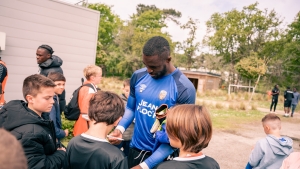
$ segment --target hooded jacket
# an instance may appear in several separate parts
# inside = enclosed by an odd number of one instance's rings
[[[45,113],[42,114],[42,117],[38,116],[35,112],[28,108],[26,102],[19,100],[14,100],[7,103],[0,111],[0,126],[7,130],[12,134],[19,140],[23,147],[27,160],[28,164],[28,168],[33,169],[61,169],[64,160],[65,152],[61,150],[57,150],[55,132],[53,122],[49,120],[49,115]]]
[[[257,142],[250,156],[249,164],[254,168],[252,169],[279,169],[281,166],[284,159],[292,153],[293,149],[292,147],[293,143],[292,139],[288,137],[283,137],[279,139],[271,135],[267,135],[267,137]]]
[[[55,55],[51,55],[53,56],[47,60],[39,65],[40,69],[40,74],[45,76],[47,77],[50,72],[58,72],[62,74],[63,74],[63,71],[61,67],[63,63],[63,60],[59,57]],[[61,95],[59,95],[60,111],[61,109],[61,113],[63,109],[64,110],[66,104],[65,95],[65,89]]]
[[[133,121],[130,125],[125,131],[122,136],[122,137],[124,140],[125,141],[130,141],[132,138],[134,127],[134,123]],[[127,102],[127,97],[123,94],[120,95],[120,96],[123,101],[125,105],[126,108]]]

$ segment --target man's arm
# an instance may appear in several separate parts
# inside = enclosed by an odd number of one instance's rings
[[[251,153],[249,160],[250,165],[253,167],[257,167],[259,164],[264,155],[263,150],[262,152],[262,147],[260,146],[260,142],[258,141],[255,146]]]
[[[144,163],[138,164],[144,169],[149,169],[153,168],[163,161],[166,158],[175,151],[173,149],[169,144],[161,144],[155,152],[143,162]]]

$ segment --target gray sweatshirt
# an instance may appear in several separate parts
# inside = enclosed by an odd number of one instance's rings
[[[293,93],[294,97],[292,100],[292,103],[293,105],[297,105],[300,99],[300,96],[298,92],[295,92]]]
[[[293,150],[292,146],[293,144],[293,140],[288,137],[282,137],[279,139],[271,135],[267,135],[267,137],[258,141],[255,146],[250,156],[249,164],[254,168],[252,169],[279,169],[281,166],[283,161]]]

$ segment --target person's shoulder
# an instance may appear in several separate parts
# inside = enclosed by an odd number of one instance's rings
[[[180,162],[173,160],[169,160],[171,161],[166,161],[160,164],[153,169],[172,169],[180,167]]]

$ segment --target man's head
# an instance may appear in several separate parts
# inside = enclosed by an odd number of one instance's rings
[[[117,94],[107,91],[106,92],[102,91],[98,91],[90,100],[89,105],[89,109],[88,114],[89,118],[94,124],[101,123],[106,123],[107,125],[116,126],[121,119],[124,114],[125,108],[124,109],[124,104],[121,98]]]
[[[25,79],[23,83],[23,95],[25,99],[28,103],[28,107],[35,112],[40,115],[44,112],[50,112],[54,102],[53,100],[55,83],[50,79],[42,75],[36,74],[32,75],[31,75],[26,78]]]
[[[297,88],[294,87],[293,90],[295,93],[297,90]]]
[[[123,82],[123,94],[128,98],[129,97],[130,89],[130,77],[129,79],[125,79]]]
[[[264,130],[266,134],[270,134],[281,129],[281,121],[279,117],[274,113],[270,113],[266,115],[262,118],[262,123]]]
[[[39,64],[43,63],[50,58],[51,58],[52,55],[54,51],[53,50],[49,45],[43,45],[39,46],[36,52],[37,63]]]
[[[166,75],[170,70],[170,63],[171,59],[170,54],[170,46],[168,41],[164,38],[160,36],[156,36],[154,37],[153,37],[147,41],[143,48],[143,62],[147,68],[148,73],[152,76],[151,77],[156,79]]]
[[[52,80],[55,84],[56,85],[54,89],[55,94],[62,94],[62,92],[63,92],[65,88],[65,84],[66,80],[63,74],[62,74],[58,72],[50,72],[47,77]]]
[[[277,84],[273,87],[277,89],[280,87],[277,85]]]
[[[24,154],[24,152],[22,147],[20,143],[13,135],[1,128],[0,129],[0,151],[1,149],[0,158],[0,162],[1,166],[0,168],[7,169],[27,169],[27,160]]]
[[[201,151],[202,149],[207,147],[212,136],[212,123],[208,111],[203,107],[198,105],[188,104],[178,105],[171,109],[167,116],[166,128],[170,143],[173,147],[180,148],[188,152],[192,152],[197,153]]]
[[[88,66],[84,68],[83,72],[85,77],[88,81],[90,81],[94,84],[99,84],[102,78],[102,70],[99,66],[93,65],[88,65]]]
[[[287,90],[290,90],[290,88],[291,87],[287,86]]]

